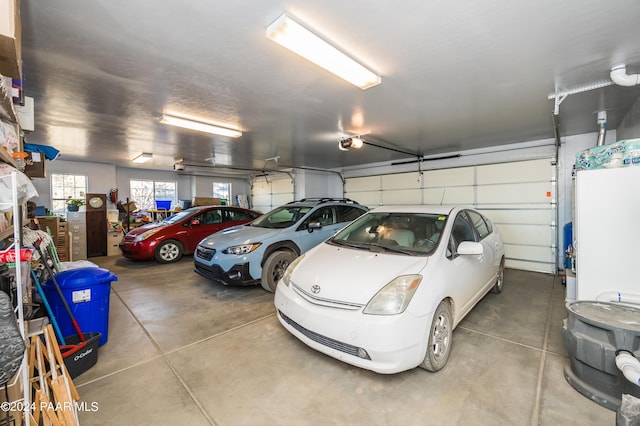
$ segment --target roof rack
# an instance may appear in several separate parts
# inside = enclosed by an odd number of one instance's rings
[[[287,203],[288,204],[296,203],[301,202],[316,202],[316,204],[319,204],[329,202],[340,202],[354,204],[360,204],[356,201],[352,200],[348,198],[339,198],[323,197],[319,197],[317,198],[304,198],[300,200]]]

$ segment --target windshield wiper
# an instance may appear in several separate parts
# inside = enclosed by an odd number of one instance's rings
[[[346,240],[338,239],[334,239],[327,242],[332,243],[338,245],[361,249],[370,249],[370,244],[368,243],[359,243],[351,242]]]
[[[419,255],[415,252],[416,251],[403,249],[396,246],[383,245],[378,243],[371,243],[371,247],[381,248],[386,251],[392,251],[390,252],[400,253],[412,256],[414,256]]]

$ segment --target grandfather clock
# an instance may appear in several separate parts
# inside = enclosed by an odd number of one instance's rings
[[[107,217],[106,194],[86,194],[86,222],[87,244],[87,257],[103,256],[107,256]]]

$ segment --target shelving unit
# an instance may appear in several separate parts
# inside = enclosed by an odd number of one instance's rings
[[[6,122],[13,123],[17,123],[17,116],[9,90],[6,86],[7,77],[5,77],[0,74],[0,119]],[[6,149],[0,144],[0,162],[8,164],[16,168],[18,167],[16,161]],[[10,238],[14,231],[14,227],[10,226],[10,227],[0,232],[0,241]]]
[[[11,195],[11,207],[3,206],[3,210],[12,209],[11,226],[0,232],[0,241],[9,239],[13,234],[13,241],[6,245],[10,254],[13,250],[13,259],[15,263],[15,281],[16,291],[15,312],[20,333],[26,345],[28,345],[29,324],[25,319],[25,313],[24,309],[25,297],[30,298],[31,294],[30,281],[30,276],[22,270],[23,263],[31,260],[23,257],[22,250],[22,215],[24,204],[19,204],[18,178],[22,173],[22,165],[13,158],[12,154],[22,153],[23,144],[20,135],[19,121],[11,94],[11,78],[0,75],[0,120],[15,128],[18,138],[17,147],[12,143],[3,142],[0,146],[0,161],[11,166],[16,170],[7,175],[0,176],[0,179],[10,181]],[[19,2],[5,2],[2,12],[13,11],[9,19],[3,19],[3,25],[10,21],[9,28],[13,28],[15,45],[3,43],[1,57],[15,59],[19,65],[22,59],[21,55],[19,31],[20,27]],[[29,370],[27,352],[25,351],[18,374],[22,390],[23,417],[19,423],[28,426],[32,423],[31,402],[31,385],[29,377]],[[11,77],[20,78],[23,76],[10,73]],[[15,419],[13,423],[17,423],[19,419]],[[16,73],[21,74],[21,69]],[[3,30],[7,29],[5,24]],[[18,33],[14,34],[17,28]]]
[[[15,277],[16,291],[15,314],[21,335],[26,345],[28,341],[28,331],[29,327],[24,315],[24,298],[30,294],[24,294],[24,289],[29,290],[29,286],[24,284],[30,282],[30,277],[22,272],[22,263],[29,260],[23,258],[21,251],[22,243],[21,217],[22,211],[19,201],[18,192],[18,172],[13,172],[8,175],[0,176],[0,179],[10,182],[11,193],[12,225],[0,232],[0,242],[14,237],[10,244],[5,244],[9,253],[13,252],[13,257],[15,261]],[[11,79],[0,75],[0,119],[12,126],[19,132],[18,119],[13,103],[10,88]],[[31,384],[29,378],[28,361],[26,351],[16,378],[21,385],[22,397],[20,401],[24,406],[23,416],[21,424],[29,426],[31,422]],[[0,162],[7,164],[18,170],[20,165],[3,144],[0,148]],[[22,151],[22,142],[20,141],[17,151]]]
[[[16,225],[15,221],[19,220],[20,210],[18,202],[17,181],[17,173],[15,172],[8,176],[1,176],[0,179],[10,179],[13,204],[13,218],[14,222],[13,229],[13,233],[14,241],[8,250],[14,251],[15,266],[16,296],[16,315],[20,332],[24,341],[27,342],[26,324],[24,314],[22,284],[24,279],[28,279],[28,277],[22,277],[21,262],[23,261],[20,249],[22,245],[20,227]],[[31,414],[30,409],[31,397],[30,393],[31,389],[29,378],[27,357],[25,352],[19,372],[19,379],[21,384],[23,395],[24,416],[23,421],[26,426],[30,426]]]

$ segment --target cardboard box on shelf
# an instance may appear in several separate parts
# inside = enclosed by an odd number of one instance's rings
[[[24,173],[31,178],[46,178],[45,161],[45,157],[42,153],[36,152],[30,152],[25,159],[25,164]]]
[[[221,203],[221,198],[206,197],[193,197],[192,201],[192,205],[193,207],[198,206],[219,205],[223,204]]]
[[[120,212],[127,213],[131,213],[137,210],[138,210],[135,201],[129,201],[128,203],[124,203],[120,202],[117,203],[117,207]]]
[[[22,79],[21,39],[21,22],[19,0],[0,0],[0,74],[17,79]]]

